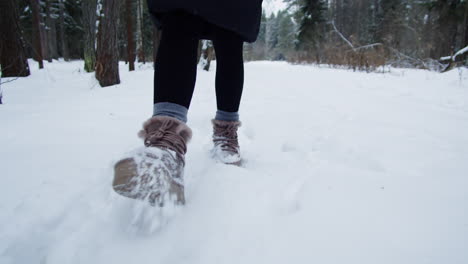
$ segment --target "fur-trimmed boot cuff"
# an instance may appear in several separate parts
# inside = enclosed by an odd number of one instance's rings
[[[186,145],[190,140],[192,136],[192,131],[185,123],[175,118],[167,116],[155,116],[144,122],[141,132],[139,130],[138,136],[143,139],[146,147],[157,147],[170,149],[183,156],[186,153],[187,149]]]

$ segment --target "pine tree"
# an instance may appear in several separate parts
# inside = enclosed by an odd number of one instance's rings
[[[274,51],[276,47],[278,40],[278,21],[277,17],[273,12],[267,19],[266,23],[265,34],[265,52],[268,56],[266,57],[269,59],[274,59]]]
[[[279,13],[278,18],[279,16],[278,41],[277,47],[278,49],[278,58],[285,59],[287,55],[286,54],[290,52],[294,49],[296,38],[295,28],[292,21],[292,17],[285,11]]]
[[[17,0],[2,0],[0,3],[0,25],[9,25],[0,27],[0,59],[1,77],[22,77],[30,75],[29,67],[24,50],[24,45],[21,33],[22,31],[19,24],[20,23]]]
[[[300,48],[308,50],[317,50],[320,42],[323,41],[324,33],[324,27],[326,20],[326,16],[327,8],[325,0],[298,0],[299,6],[299,11],[303,19],[300,21],[300,25],[298,37],[298,44]]]

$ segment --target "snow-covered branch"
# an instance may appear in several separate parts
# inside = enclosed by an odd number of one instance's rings
[[[465,47],[456,52],[453,56],[449,56],[441,57],[440,60],[442,61],[446,61],[450,60],[455,63],[457,56],[464,54],[468,52],[468,46]]]
[[[340,38],[342,38],[353,50],[354,52],[355,50],[355,48],[353,44],[347,39],[344,36],[337,28],[333,19],[330,23],[333,27],[334,28],[334,32],[336,32]]]

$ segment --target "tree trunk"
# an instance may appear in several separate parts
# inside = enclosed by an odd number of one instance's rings
[[[461,36],[462,40],[462,45],[460,46],[464,47],[468,45],[468,8],[468,1],[466,1],[465,4],[465,8],[463,20]]]
[[[125,0],[126,10],[126,18],[127,40],[127,60],[129,63],[129,71],[134,71],[135,69],[135,44],[133,26],[133,0]]]
[[[66,42],[65,33],[65,5],[64,0],[59,0],[59,17],[60,39],[61,49],[62,55],[65,61],[69,61],[69,54],[68,47]]]
[[[58,59],[57,46],[56,22],[56,21],[53,17],[53,12],[52,8],[51,3],[52,0],[46,0],[46,18],[45,20],[47,37],[47,41],[48,60],[52,62],[52,59]]]
[[[50,24],[49,26],[50,20],[50,12],[49,14],[50,6],[50,0],[42,0],[42,2],[45,2],[45,6],[43,11],[41,5],[39,3],[39,14],[40,14],[42,19],[41,22],[41,26],[42,48],[42,53],[44,57],[48,62],[52,62],[52,55],[50,52],[50,38],[49,40],[50,34]],[[43,14],[46,15],[42,18]],[[42,11],[45,13],[41,13]],[[40,3],[41,1],[38,2]]]
[[[97,14],[96,16],[97,0],[82,0],[82,12],[83,16],[82,18],[84,34],[84,68],[86,72],[92,72],[95,70],[96,60],[96,51],[95,47],[96,39],[96,24]]]
[[[59,57],[58,53],[57,38],[57,30],[56,23],[57,25],[56,19],[52,19],[51,27],[50,32],[50,38],[49,36],[50,42],[50,48],[51,56],[52,58],[57,60]]]
[[[201,53],[201,58],[199,59],[199,63],[203,70],[208,71],[210,67],[211,61],[214,57],[214,49],[211,41],[207,40],[203,40],[202,42]]]
[[[97,51],[96,74],[96,78],[102,87],[114,85],[120,83],[118,64],[119,55],[117,34],[118,26],[118,18],[119,0],[103,0],[103,15],[100,19],[99,27]]]
[[[19,25],[18,0],[2,0],[0,3],[0,25],[9,25],[0,27],[0,57],[1,77],[17,77],[30,75],[29,67],[24,50],[24,47],[21,34],[21,29]]]
[[[33,50],[34,54],[33,56],[35,60],[39,63],[39,69],[43,69],[43,59],[41,35],[40,16],[39,12],[40,12],[39,0],[30,0],[32,12],[32,20]]]
[[[137,0],[137,22],[136,37],[136,41],[137,51],[138,61],[141,62],[145,63],[146,61],[144,50],[143,41],[143,33],[142,29],[143,19],[144,1],[142,0]]]

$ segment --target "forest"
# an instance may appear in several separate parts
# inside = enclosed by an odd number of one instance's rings
[[[263,15],[260,35],[256,43],[247,47],[248,58],[255,59],[286,60],[296,62],[307,62],[345,66],[361,70],[375,70],[378,66],[387,65],[398,67],[411,67],[442,71],[447,70],[457,65],[466,64],[466,57],[462,55],[468,40],[468,1],[460,0],[285,0],[288,4],[288,8],[275,14]]]
[[[464,0],[284,0],[287,4],[286,8],[277,12],[263,13],[258,40],[253,43],[245,43],[244,60],[283,60],[295,63],[316,63],[367,71],[374,71],[384,66],[419,68],[443,72],[455,67],[466,65],[466,47],[468,43],[468,1]],[[153,24],[145,0],[2,0],[0,4],[1,39],[0,50],[2,77],[29,76],[28,57],[38,61],[41,69],[43,59],[51,62],[60,58],[64,60],[84,60],[83,69],[88,72],[94,72],[102,87],[119,84],[118,61],[126,61],[130,71],[135,70],[135,62],[151,62],[157,59],[157,49],[160,32]],[[199,60],[205,70],[209,69],[210,61],[216,57],[210,41],[202,40],[199,46]]]
[[[263,10],[254,17],[260,20],[258,39],[252,43],[231,45],[237,52],[216,51],[209,40],[189,42],[170,42],[171,52],[157,54],[162,32],[155,28],[146,0],[0,0],[0,187],[0,264],[285,264],[468,264],[468,0],[263,0]],[[183,118],[173,119],[175,108],[159,111],[156,98],[168,89],[172,95],[161,101],[177,107],[177,97],[184,97]],[[136,199],[130,199],[116,192],[115,173],[132,173],[143,174],[124,185]],[[220,162],[216,154],[218,141],[241,154],[241,164]],[[166,0],[175,2],[246,3],[257,0]],[[223,111],[219,102],[241,100],[236,112]],[[229,130],[214,125],[222,112],[238,121],[222,121]],[[194,32],[176,25],[177,38]],[[181,205],[171,190],[176,189],[186,201]],[[225,52],[237,59],[223,62]],[[135,165],[117,169],[128,160]],[[164,203],[154,203],[154,197],[164,198]],[[191,58],[191,64],[176,58]],[[184,46],[192,47],[189,53],[183,52]]]

